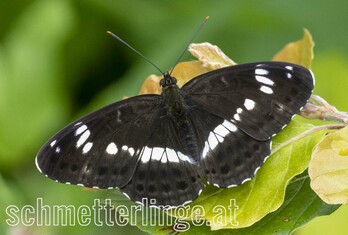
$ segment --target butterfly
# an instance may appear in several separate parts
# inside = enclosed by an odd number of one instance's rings
[[[310,70],[298,65],[284,62],[260,62],[236,65],[219,69],[197,76],[179,88],[176,79],[166,72],[160,82],[162,90],[161,95],[153,94],[140,95],[119,101],[87,115],[65,127],[50,139],[41,149],[36,158],[36,166],[43,174],[58,182],[96,188],[109,189],[117,188],[135,202],[142,202],[144,198],[155,201],[155,205],[178,206],[192,201],[200,194],[206,183],[225,188],[239,185],[252,178],[269,155],[273,136],[278,133],[305,104],[310,97],[314,84],[314,77]]]

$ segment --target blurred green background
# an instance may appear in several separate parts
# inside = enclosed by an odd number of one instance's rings
[[[111,30],[136,48],[149,58],[163,70],[170,69],[205,16],[209,15],[210,19],[194,42],[208,42],[218,45],[226,54],[239,63],[268,60],[287,43],[302,38],[304,27],[310,30],[316,44],[314,61],[312,69],[316,77],[316,87],[314,92],[327,100],[341,110],[348,110],[347,94],[348,82],[348,2],[344,0],[318,1],[319,0],[265,1],[248,0],[202,1],[108,0],[35,0],[0,1],[0,223],[0,234],[125,234],[144,234],[135,227],[100,227],[91,225],[86,227],[8,227],[5,222],[6,217],[5,208],[9,205],[35,205],[37,197],[43,197],[44,204],[69,205],[92,205],[94,197],[101,197],[97,192],[84,190],[78,187],[59,184],[46,178],[37,171],[34,161],[35,155],[44,142],[57,131],[80,116],[126,96],[136,95],[145,77],[157,71],[133,52],[104,32]],[[297,231],[297,235],[314,234],[344,234],[347,229],[348,208],[344,206],[329,216],[317,218]],[[187,53],[183,60],[193,59]]]

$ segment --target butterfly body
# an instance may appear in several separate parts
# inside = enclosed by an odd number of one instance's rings
[[[163,84],[162,88],[162,92],[161,94],[163,105],[168,115],[172,116],[173,118],[177,118],[179,119],[187,114],[187,108],[188,110],[187,104],[186,104],[184,95],[177,85],[176,83],[176,79],[172,77],[168,74],[165,74],[163,80],[171,80],[166,82],[164,81],[159,83]]]
[[[144,198],[156,200],[151,204],[176,206],[190,202],[198,196],[204,187],[204,181],[219,187],[233,187],[251,179],[270,153],[272,137],[282,129],[305,104],[310,96],[314,83],[314,78],[310,71],[298,65],[280,62],[259,62],[228,67],[209,72],[193,79],[180,88],[176,85],[176,79],[166,73],[160,83],[162,90],[161,95],[141,95],[117,102],[85,116],[69,125],[52,137],[40,150],[36,159],[37,167],[42,173],[59,182],[82,185],[87,187],[110,188],[118,188],[134,201],[141,202]]]

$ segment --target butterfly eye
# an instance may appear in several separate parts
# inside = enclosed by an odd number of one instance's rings
[[[162,88],[165,84],[165,81],[166,80],[162,79],[160,81],[160,85]]]

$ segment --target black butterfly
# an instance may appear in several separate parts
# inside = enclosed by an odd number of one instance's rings
[[[271,141],[272,136],[279,132],[306,103],[310,96],[313,88],[314,78],[310,71],[298,65],[280,62],[260,62],[227,67],[209,72],[196,77],[180,88],[176,85],[176,79],[166,73],[160,83],[162,90],[162,95],[140,95],[111,104],[70,124],[50,139],[41,149],[36,158],[37,167],[46,176],[59,182],[97,188],[118,188],[134,201],[140,201],[144,198],[156,200],[156,205],[167,205],[176,206],[190,202],[198,196],[204,187],[204,180],[213,185],[224,188],[239,185],[253,177],[255,173],[270,153]]]

